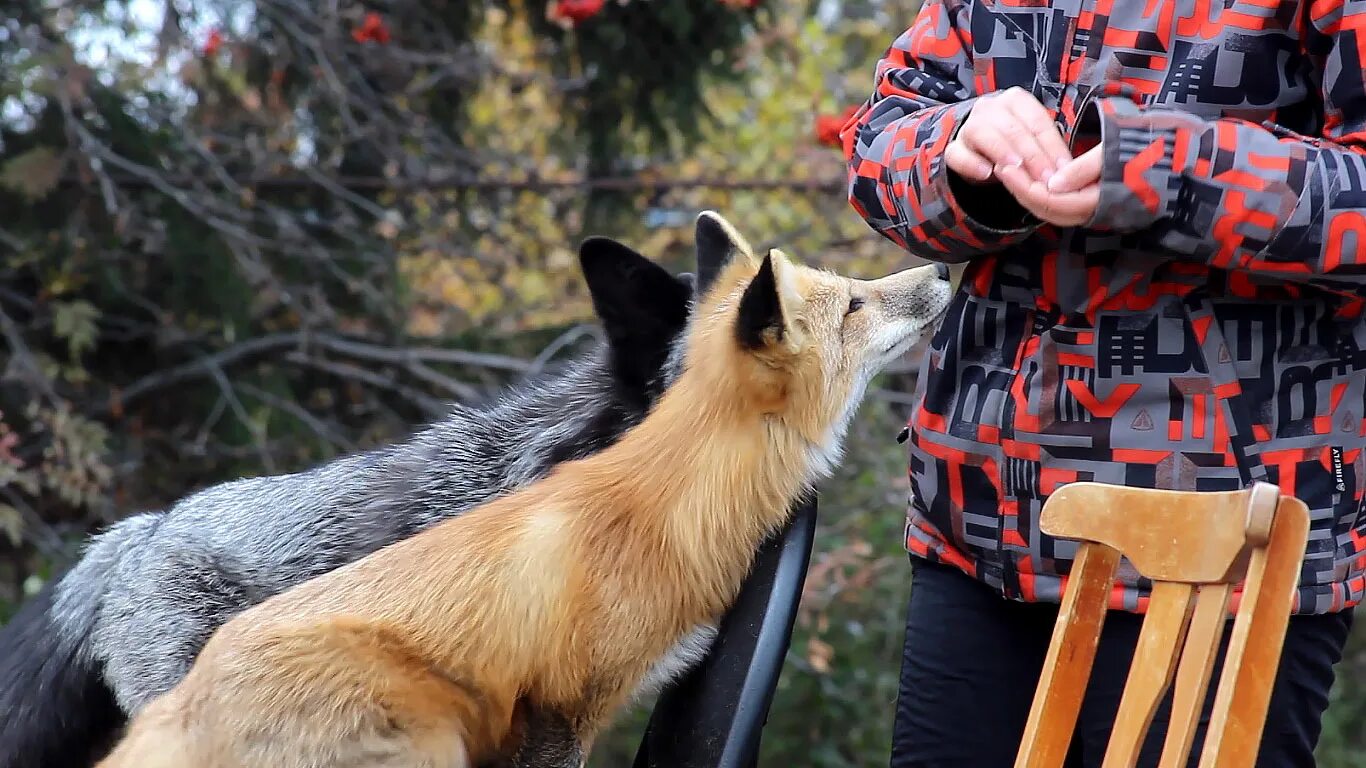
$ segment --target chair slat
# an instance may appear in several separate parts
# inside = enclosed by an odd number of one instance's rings
[[[1259,748],[1273,686],[1308,538],[1309,518],[1305,503],[1292,497],[1281,497],[1272,526],[1270,543],[1266,548],[1254,550],[1248,566],[1246,582],[1232,632],[1200,762],[1201,768],[1252,768]]]
[[[1059,614],[1016,762],[1016,768],[1059,768],[1065,760],[1092,665],[1120,557],[1116,550],[1103,544],[1085,543],[1080,546],[1068,581]]]
[[[1191,585],[1174,582],[1155,582],[1153,587],[1129,672],[1106,752],[1102,768],[1133,768],[1155,713],[1172,679],[1186,632],[1194,589]]]
[[[1201,586],[1197,595],[1175,680],[1171,713],[1159,768],[1183,768],[1187,765],[1227,617],[1228,607],[1232,590],[1231,584]]]

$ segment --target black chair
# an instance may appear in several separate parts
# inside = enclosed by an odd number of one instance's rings
[[[781,532],[762,545],[737,600],[720,624],[718,637],[706,660],[662,693],[654,709],[632,768],[751,768],[756,765],[761,737],[789,643],[814,541],[817,506],[814,492],[809,499],[797,505],[791,523]],[[697,290],[704,291],[714,280],[720,265],[699,262],[697,266]]]

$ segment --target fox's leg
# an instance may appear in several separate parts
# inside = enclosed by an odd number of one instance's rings
[[[511,758],[497,764],[492,768],[584,768],[598,734],[610,720],[610,715],[618,710],[630,698],[624,691],[605,700],[576,703],[573,710],[581,710],[571,717],[558,708],[527,705],[523,711],[523,722],[519,733],[515,734],[517,748]]]
[[[586,759],[586,753],[581,739],[573,722],[561,713],[534,705],[525,707],[521,739],[514,756],[505,764],[505,768],[582,768]]]

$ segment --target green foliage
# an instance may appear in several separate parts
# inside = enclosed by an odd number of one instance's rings
[[[31,201],[39,200],[47,196],[57,185],[62,168],[61,157],[50,147],[40,146],[11,158],[0,167],[0,184],[19,193]]]
[[[94,346],[98,330],[96,323],[98,312],[97,308],[86,300],[77,300],[66,302],[56,302],[52,303],[53,317],[53,333],[57,338],[66,341],[70,358],[74,361],[85,351]]]

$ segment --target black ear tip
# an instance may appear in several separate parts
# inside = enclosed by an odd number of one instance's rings
[[[695,225],[695,248],[697,264],[697,276],[696,291],[705,291],[709,289],[723,268],[741,247],[735,240],[728,224],[716,212],[707,210],[699,213]]]
[[[704,211],[697,216],[695,227],[695,237],[698,242],[704,242],[718,248],[728,248],[733,245],[733,240],[728,223],[716,213],[712,211]]]
[[[610,238],[602,236],[589,236],[582,241],[579,248],[579,256],[581,260],[595,260],[601,258],[615,250],[625,246]]]
[[[580,245],[580,251],[591,250],[619,243],[615,240],[609,237],[597,235],[593,235],[585,238]]]
[[[646,264],[654,264],[644,256],[629,246],[614,239],[602,236],[592,236],[585,239],[580,245],[579,254],[580,265],[586,275],[592,275],[601,272],[617,271],[630,273],[644,268]]]
[[[695,237],[697,241],[720,246],[729,245],[730,237],[717,215],[709,211],[704,211],[697,217],[695,229]]]
[[[771,252],[766,255],[757,272],[746,287],[741,299],[736,330],[737,338],[743,346],[754,350],[765,344],[765,331],[772,328],[782,329],[782,309],[778,297],[776,277]]]
[[[759,268],[758,274],[763,275],[766,280],[774,280],[773,252],[771,250],[765,253]]]

